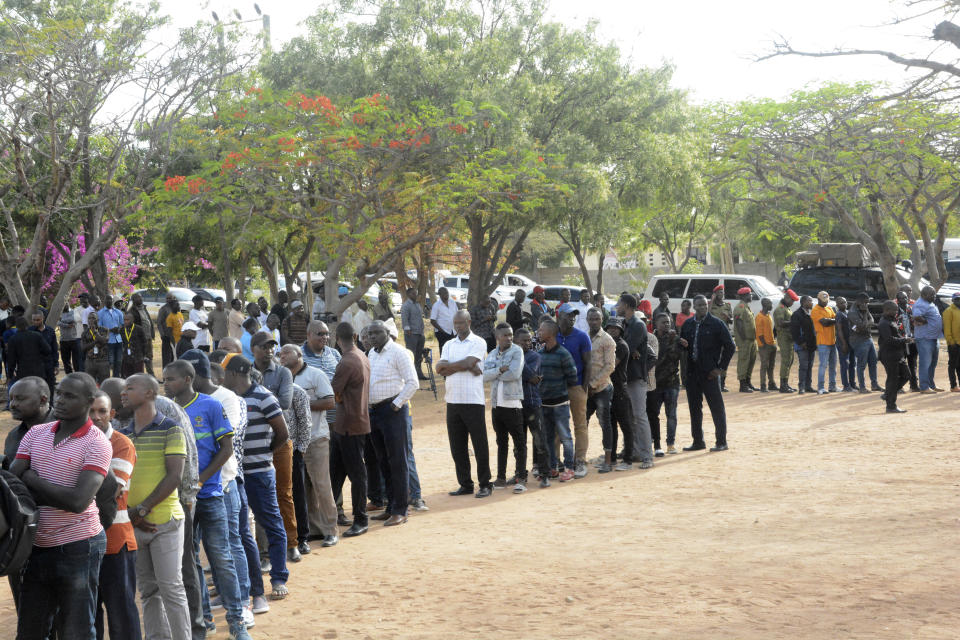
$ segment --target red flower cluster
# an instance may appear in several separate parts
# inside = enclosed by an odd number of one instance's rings
[[[294,138],[290,138],[282,137],[278,139],[278,145],[282,151],[289,152],[294,152],[296,149],[297,140]]]
[[[233,118],[238,119],[242,119],[246,117],[248,113],[248,110],[244,108],[239,111],[233,113]]]
[[[448,128],[452,131],[458,134],[463,134],[467,132],[467,128],[461,124],[451,124]]]
[[[209,190],[209,186],[207,186],[207,181],[203,178],[196,178],[188,181],[188,190],[190,194],[195,195],[199,193],[202,190],[206,191]]]
[[[388,95],[382,95],[379,93],[374,93],[373,96],[366,98],[366,102],[371,106],[380,106],[380,100],[386,101],[390,100]]]
[[[392,149],[398,149],[419,148],[423,145],[430,144],[432,139],[430,134],[425,134],[418,139],[414,137],[407,140],[391,140],[388,146]],[[408,130],[408,132],[413,130]]]
[[[167,179],[164,183],[164,190],[169,191],[177,192],[186,180],[185,176],[175,176]]]
[[[352,118],[353,122],[358,125],[362,125],[366,122],[362,114],[358,113],[353,113]]]
[[[224,171],[231,169],[236,169],[238,164],[246,158],[245,153],[233,152],[227,153],[227,159],[225,159],[220,168]]]
[[[826,199],[827,191],[823,191],[816,194],[815,194],[814,198],[815,202],[821,203],[825,201]]]

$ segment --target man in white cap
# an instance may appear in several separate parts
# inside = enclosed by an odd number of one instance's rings
[[[201,330],[197,324],[189,320],[181,326],[180,338],[176,345],[176,357],[180,358],[185,352],[195,348],[193,341]]]
[[[836,315],[835,310],[829,307],[829,295],[827,291],[822,291],[817,294],[817,303],[813,308],[810,313],[816,335],[819,366],[817,394],[822,395],[828,392],[836,392],[836,369],[838,356],[836,346]],[[829,388],[825,388],[825,373],[829,365]]]

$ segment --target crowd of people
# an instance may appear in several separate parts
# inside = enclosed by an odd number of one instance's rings
[[[436,374],[445,378],[446,427],[457,485],[449,495],[484,498],[500,487],[521,495],[535,482],[541,489],[587,476],[591,465],[601,474],[651,468],[658,457],[677,453],[677,404],[684,387],[690,415],[691,442],[682,451],[706,450],[702,408],[705,399],[714,425],[713,453],[728,450],[724,396],[726,371],[734,356],[740,392],[817,393],[882,391],[888,412],[902,412],[896,398],[906,384],[924,394],[942,391],[934,382],[940,336],[948,341],[950,388],[959,391],[960,293],[942,316],[930,286],[914,301],[908,286],[884,305],[876,324],[864,293],[851,305],[822,291],[815,299],[786,290],[776,309],[766,299],[756,316],[751,310],[752,291],[743,288],[736,308],[725,302],[723,289],[684,302],[679,314],[671,314],[667,297],[655,309],[628,292],[620,296],[613,314],[588,296],[549,307],[539,287],[533,291],[529,313],[522,310],[526,292],[520,290],[500,323],[494,303],[461,310],[443,288],[428,314],[410,289],[397,320],[385,294],[372,306],[361,300],[343,312],[332,336],[327,323],[307,316],[302,302],[281,297],[275,306],[218,299],[209,313],[199,298],[185,319],[172,295],[154,319],[136,295],[120,310],[112,297],[81,296],[76,309],[66,308],[56,323],[60,340],[41,307],[30,318],[2,301],[4,354],[10,412],[19,423],[5,439],[3,466],[22,481],[40,507],[33,554],[9,580],[18,613],[17,639],[102,638],[106,627],[112,640],[201,638],[215,627],[212,611],[223,607],[231,638],[248,638],[256,616],[289,594],[290,566],[304,555],[366,533],[374,520],[389,528],[406,524],[411,511],[426,511],[412,444],[412,400],[422,380]],[[600,424],[603,455],[588,461],[590,417]],[[441,351],[435,365],[426,350],[426,318],[433,328]],[[491,463],[486,424],[488,400],[496,448],[496,467]],[[342,506],[345,480],[350,479],[350,516]],[[789,386],[794,358],[798,363],[799,390]],[[160,337],[161,367],[153,367],[153,344]],[[887,370],[884,389],[877,379],[877,361]],[[760,388],[753,386],[753,369],[760,358]],[[57,383],[59,355],[66,375]]]

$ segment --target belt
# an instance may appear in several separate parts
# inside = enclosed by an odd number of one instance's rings
[[[376,409],[386,404],[391,403],[394,401],[398,394],[394,396],[378,402],[377,403],[373,403],[369,405],[369,409],[372,410]]]

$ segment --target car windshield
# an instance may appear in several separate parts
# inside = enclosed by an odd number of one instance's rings
[[[779,290],[771,281],[764,277],[760,276],[752,276],[751,279],[754,286],[754,291],[761,296],[782,295]]]

